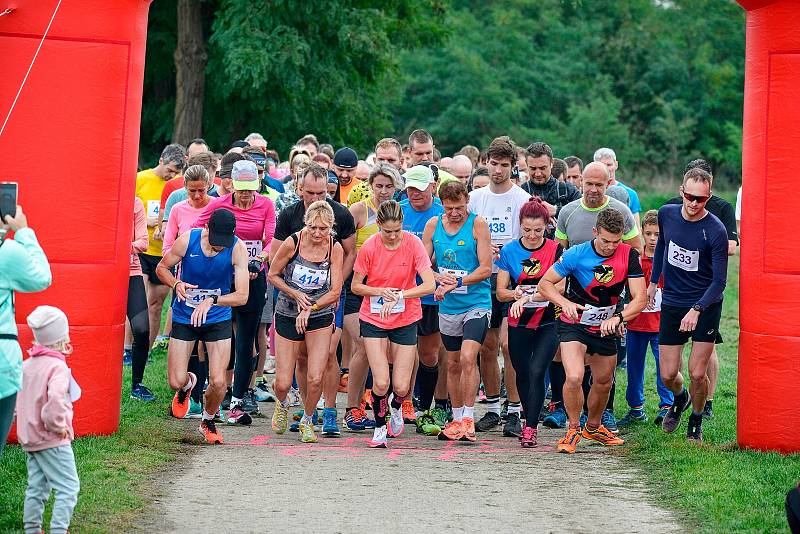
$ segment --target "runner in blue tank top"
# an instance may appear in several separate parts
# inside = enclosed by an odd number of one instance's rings
[[[438,315],[439,307],[432,293],[421,298],[422,318],[417,325],[418,340],[417,351],[419,359],[412,381],[418,388],[418,413],[413,414],[418,430],[436,436],[447,421],[447,373],[438,371],[447,367],[446,353],[441,344]],[[420,165],[408,170],[405,175],[405,190],[408,197],[399,203],[404,215],[403,229],[422,239],[426,223],[432,218],[440,215],[445,211],[441,204],[437,202],[433,195],[435,184],[430,168]],[[428,411],[434,398],[436,403],[433,410]],[[422,283],[418,277],[417,284]]]
[[[484,219],[467,211],[469,197],[464,185],[459,181],[443,184],[438,192],[446,213],[429,221],[424,229],[423,242],[429,254],[433,256],[438,268],[436,298],[440,301],[439,324],[443,344],[448,353],[448,387],[453,407],[453,420],[439,435],[440,439],[476,442],[474,415],[474,401],[479,382],[477,356],[488,329],[491,312],[491,290],[489,280],[492,267],[491,240],[488,225]]]
[[[180,236],[158,265],[156,271],[160,280],[175,291],[176,299],[173,305],[173,326],[168,351],[168,375],[170,386],[176,393],[172,403],[172,415],[182,419],[189,410],[189,399],[192,389],[197,385],[197,376],[186,371],[193,346],[198,341],[205,342],[209,366],[209,383],[204,396],[204,407],[199,431],[208,443],[222,443],[222,438],[215,426],[213,419],[226,392],[226,374],[231,346],[231,307],[243,305],[247,301],[249,292],[248,255],[244,244],[235,237],[236,219],[231,211],[221,208],[213,212],[205,229],[195,229]],[[169,269],[181,263],[180,279],[173,276]],[[234,292],[230,291],[230,278],[234,279]]]

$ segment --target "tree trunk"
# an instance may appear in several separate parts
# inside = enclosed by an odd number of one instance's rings
[[[202,22],[202,6],[200,0],[177,0],[177,43],[174,55],[176,70],[176,99],[172,141],[186,145],[189,141],[202,135],[205,71],[207,60],[207,54]]]

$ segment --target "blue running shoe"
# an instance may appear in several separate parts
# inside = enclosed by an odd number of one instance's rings
[[[584,412],[582,412],[579,419],[579,425],[581,429],[584,428],[585,425],[588,419],[588,415]]]
[[[668,413],[669,411],[669,407],[667,406],[662,406],[659,410],[658,414],[654,420],[654,424],[658,426],[660,426],[662,423],[665,417]]]
[[[360,410],[362,424],[364,425],[366,429],[373,429],[377,426],[374,419],[370,419],[365,410]]]
[[[124,349],[123,354],[123,365],[126,366],[131,366],[132,364],[132,350],[130,349]]]
[[[562,429],[567,427],[567,414],[563,406],[559,405],[554,411],[550,413],[543,419],[542,423],[544,427],[555,429],[559,428]]]
[[[648,421],[648,417],[643,409],[632,409],[622,418],[617,420],[616,422],[618,426],[624,426],[631,425],[636,423]]]
[[[318,411],[314,410],[312,417],[312,423],[314,431],[319,431],[320,429],[319,424],[319,420]],[[290,425],[289,430],[291,432],[300,432],[300,423],[301,419],[297,419]],[[298,412],[302,418],[303,410]]]
[[[141,384],[137,384],[132,387],[130,398],[134,399],[147,402],[153,401],[157,398],[155,396],[148,388]]]
[[[601,424],[606,427],[606,429],[616,435],[619,431],[615,416],[611,410],[605,409],[601,417]]]
[[[337,423],[337,412],[335,408],[329,408],[327,407],[323,409],[322,416],[322,433],[324,437],[338,437],[341,433]]]
[[[352,431],[362,431],[366,428],[363,422],[361,415],[361,411],[357,408],[350,408],[346,413],[343,419],[344,425],[347,430]]]

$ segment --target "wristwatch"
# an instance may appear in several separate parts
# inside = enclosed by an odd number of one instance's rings
[[[692,310],[699,312],[697,313],[702,313],[705,309],[701,304],[698,303],[693,306],[692,305]]]
[[[215,294],[211,295],[211,297],[213,304],[213,305],[217,305],[219,296]]]
[[[313,311],[317,311],[319,308],[318,304],[316,302],[311,305],[310,309],[313,313]]]
[[[623,324],[625,322],[623,316],[622,312],[617,312],[611,317],[618,317],[620,321],[619,324]]]

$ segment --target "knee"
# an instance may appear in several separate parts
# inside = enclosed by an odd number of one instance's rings
[[[428,352],[420,353],[420,362],[424,365],[428,367],[435,367],[438,363],[438,354],[437,350],[432,352]]]
[[[320,372],[314,371],[316,372],[308,372],[306,378],[306,382],[308,387],[317,387],[321,385],[324,376],[324,372]]]
[[[601,377],[593,376],[592,381],[592,387],[602,392],[605,391],[610,391],[613,381],[611,377]]]
[[[168,375],[168,381],[171,389],[176,391],[181,388],[186,384],[187,377],[185,372],[181,373],[175,372],[170,372]]]
[[[213,377],[209,376],[208,390],[209,389],[216,393],[223,392],[227,389],[227,384],[224,375],[217,377]]]
[[[405,398],[409,393],[409,387],[407,386],[402,386],[395,384],[394,387],[393,391],[396,397],[401,398]]]
[[[288,379],[284,377],[276,375],[273,385],[275,391],[283,393],[288,391],[291,386],[291,376],[288,377]]]
[[[707,380],[707,372],[699,369],[690,370],[690,378],[693,383],[701,383]]]
[[[389,386],[389,382],[388,378],[376,378],[373,374],[373,390],[379,394],[385,394],[388,390]]]
[[[583,378],[583,374],[575,373],[566,373],[564,387],[572,389],[578,389],[582,388]]]

